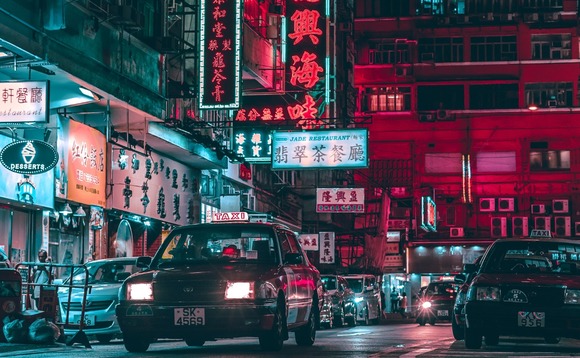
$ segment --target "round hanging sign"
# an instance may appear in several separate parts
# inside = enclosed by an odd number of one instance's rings
[[[59,155],[53,146],[47,143],[37,140],[23,140],[13,142],[5,146],[0,152],[0,163],[9,170],[21,174],[38,174],[46,172],[54,168],[58,161]]]

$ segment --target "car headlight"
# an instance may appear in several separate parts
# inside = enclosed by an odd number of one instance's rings
[[[431,307],[432,305],[430,301],[425,301],[421,303],[421,307],[424,309],[427,309]]]
[[[569,290],[566,290],[564,303],[567,304],[580,304],[580,290],[573,290],[567,289]]]
[[[467,295],[467,301],[500,301],[501,296],[499,287],[491,286],[473,286],[469,288]]]
[[[127,296],[129,300],[153,300],[153,291],[151,283],[129,283],[127,287]]]
[[[358,303],[363,301],[365,299],[362,297],[356,297],[354,300],[355,303]]]
[[[232,282],[228,281],[226,286],[225,295],[225,299],[252,299],[255,297],[254,290],[254,282]]]

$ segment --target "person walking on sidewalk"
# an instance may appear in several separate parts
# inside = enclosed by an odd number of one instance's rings
[[[400,297],[398,292],[394,286],[390,294],[391,306],[391,313],[396,313],[398,312],[399,302]]]
[[[405,291],[404,293],[403,291],[402,296],[399,302],[399,311],[402,317],[402,318],[406,319],[407,317],[406,313],[407,305],[407,297]]]

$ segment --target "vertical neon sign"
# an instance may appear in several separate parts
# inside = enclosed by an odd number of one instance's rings
[[[301,120],[301,125],[308,125],[317,124],[317,119],[321,117],[325,109],[328,64],[326,60],[327,53],[326,42],[326,0],[291,0],[287,2],[286,15],[286,51],[287,55],[286,64],[286,72],[287,76],[286,87],[287,91],[304,93],[297,105],[287,107],[290,118],[294,120]]]
[[[200,109],[236,109],[240,107],[241,85],[241,78],[242,0],[202,0],[200,15],[201,22],[200,43],[200,80],[199,103]]]

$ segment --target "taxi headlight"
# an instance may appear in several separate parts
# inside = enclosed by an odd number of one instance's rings
[[[129,283],[127,286],[127,294],[128,300],[153,300],[153,291],[151,283]]]
[[[431,307],[432,305],[430,301],[424,301],[421,305],[421,306],[423,309],[427,309]]]
[[[226,286],[225,295],[225,299],[252,299],[255,297],[254,284],[253,282],[232,282],[228,281]]]
[[[491,286],[473,286],[469,288],[467,295],[467,301],[500,301],[500,296],[501,296],[499,287]]]
[[[573,290],[567,289],[565,295],[565,299],[564,303],[567,304],[580,304],[580,290]]]
[[[362,297],[356,297],[354,300],[355,303],[358,303],[363,301],[365,299]]]

